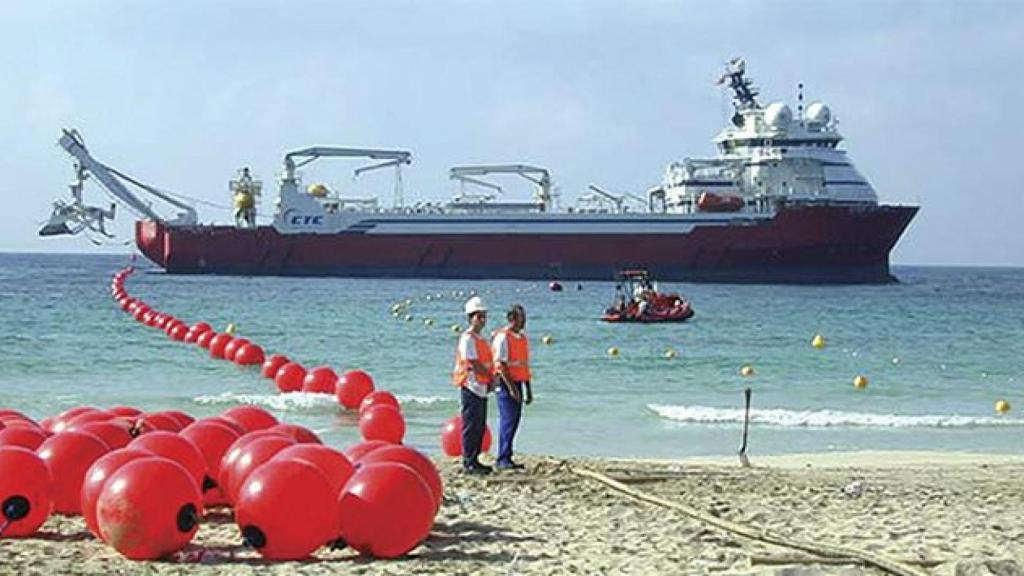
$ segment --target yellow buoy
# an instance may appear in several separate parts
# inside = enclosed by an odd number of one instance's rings
[[[224,331],[224,333],[232,336],[236,333],[236,328],[234,323],[228,323]]]
[[[619,354],[619,350],[618,348],[613,346],[614,347],[610,347],[607,351],[608,356],[613,357],[617,357]]]
[[[424,325],[428,327],[431,327],[435,324],[434,320],[430,318],[426,318],[425,320],[424,318]]]
[[[554,342],[554,338],[550,335],[544,335],[541,340],[543,344],[548,345],[552,344]]]
[[[750,377],[754,375],[755,373],[753,366],[749,365],[745,365],[741,367],[740,372],[741,376]]]
[[[664,356],[667,359],[674,359],[677,355],[676,351],[670,348],[665,351]]]
[[[1011,409],[1011,406],[1009,402],[1003,399],[999,399],[995,404],[995,411],[1000,415],[1008,413]]]
[[[812,347],[817,349],[821,349],[825,348],[826,344],[825,338],[821,334],[817,334],[812,338],[811,343]]]
[[[857,389],[863,389],[867,388],[868,384],[868,379],[863,375],[857,375],[853,380],[853,386]]]
[[[449,329],[454,333],[458,333],[462,330],[460,325],[456,324],[452,324]]]

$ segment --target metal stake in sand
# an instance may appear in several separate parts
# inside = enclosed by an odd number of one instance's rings
[[[747,387],[744,392],[745,398],[745,408],[743,428],[742,441],[738,454],[742,467],[752,467],[746,454],[748,439],[748,433],[751,397],[752,391],[750,387]]]

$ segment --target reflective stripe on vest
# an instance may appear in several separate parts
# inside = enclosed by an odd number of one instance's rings
[[[472,331],[467,331],[474,342],[478,361],[483,365],[483,371],[474,371],[471,362],[461,356],[460,346],[457,346],[456,352],[455,365],[453,376],[453,385],[460,387],[465,385],[468,379],[470,372],[473,371],[475,376],[476,381],[481,384],[488,385],[492,382],[492,375],[493,361],[490,347],[484,339]]]
[[[508,359],[507,363],[510,377],[516,382],[531,381],[531,374],[529,368],[529,350],[528,339],[525,334],[516,334],[506,327],[496,331],[500,334],[505,334],[508,351]]]

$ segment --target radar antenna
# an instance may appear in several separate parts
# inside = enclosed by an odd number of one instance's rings
[[[737,112],[748,109],[756,109],[760,107],[755,98],[759,93],[756,87],[754,87],[751,80],[745,77],[745,61],[741,58],[733,58],[726,65],[726,71],[718,80],[717,85],[727,84],[733,91],[733,105]]]

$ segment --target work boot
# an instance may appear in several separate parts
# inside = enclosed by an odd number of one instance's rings
[[[500,470],[520,470],[525,468],[524,464],[517,463],[510,460],[508,461],[503,461],[497,462],[496,467]]]
[[[477,462],[463,467],[463,472],[468,475],[486,475],[491,474],[493,470],[490,466],[486,466],[481,464]]]

